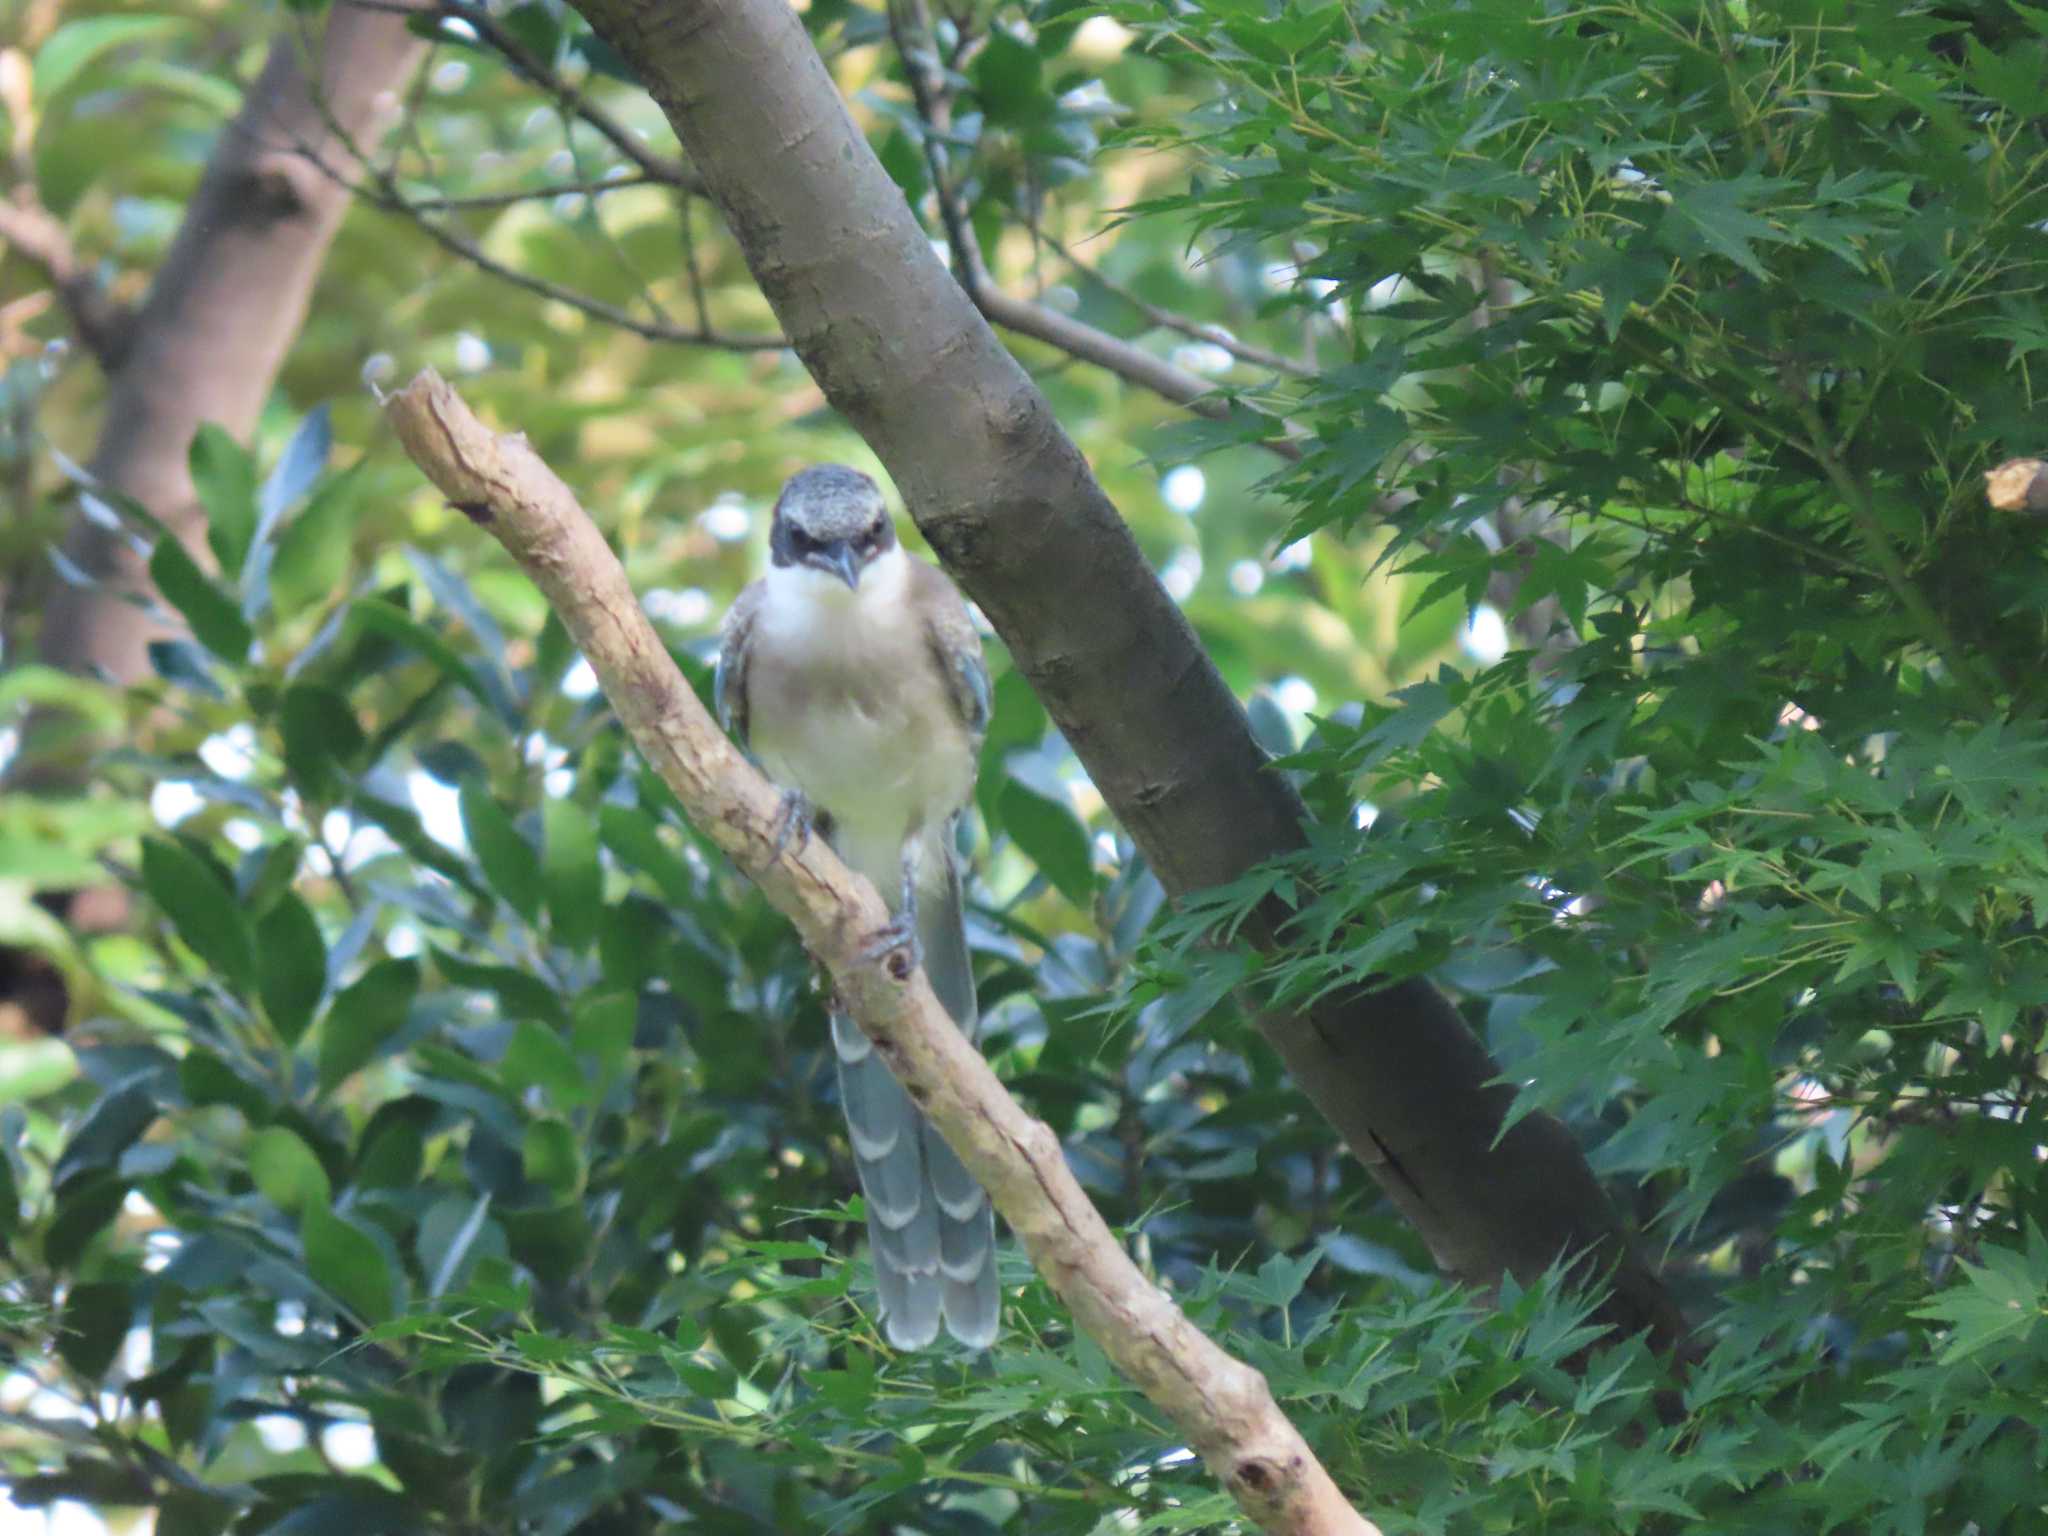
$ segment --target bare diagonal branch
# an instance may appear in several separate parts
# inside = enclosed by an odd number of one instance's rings
[[[445,495],[506,548],[536,582],[589,661],[630,738],[704,834],[720,846],[792,923],[829,972],[837,994],[910,1093],[985,1188],[1079,1325],[1190,1441],[1252,1521],[1277,1536],[1377,1536],[1377,1528],[1353,1509],[1275,1402],[1263,1377],[1210,1340],[1133,1264],[1073,1176],[1054,1132],[1021,1108],[945,1013],[923,975],[900,950],[876,959],[863,939],[887,925],[888,912],[873,886],[848,870],[820,838],[791,853],[777,853],[778,793],[714,725],[643,613],[618,561],[568,489],[520,436],[498,436],[483,426],[449,385],[428,371],[387,401],[387,413],[409,453]]]

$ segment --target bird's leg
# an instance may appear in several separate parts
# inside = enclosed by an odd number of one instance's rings
[[[808,797],[799,789],[785,789],[782,794],[774,824],[775,835],[773,858],[780,859],[787,852],[801,852],[810,837],[814,822],[814,809]]]
[[[899,908],[889,923],[869,938],[860,951],[861,961],[872,962],[898,950],[907,951],[912,970],[921,967],[923,962],[922,944],[917,931],[918,896],[917,877],[921,845],[914,840],[905,846],[902,858],[902,888]]]

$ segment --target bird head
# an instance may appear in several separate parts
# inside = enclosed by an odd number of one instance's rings
[[[786,482],[774,509],[770,538],[771,561],[777,567],[812,568],[843,581],[850,590],[857,590],[863,572],[871,563],[896,547],[895,533],[879,488],[867,475],[837,464],[804,468]]]

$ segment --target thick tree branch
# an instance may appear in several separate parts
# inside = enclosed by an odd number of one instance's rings
[[[923,976],[902,953],[865,958],[864,939],[888,923],[886,906],[869,883],[850,873],[820,838],[780,857],[775,850],[779,794],[716,728],[645,617],[618,561],[568,489],[519,436],[500,437],[483,426],[447,384],[426,372],[387,401],[387,413],[409,453],[450,501],[498,539],[537,583],[591,665],[636,747],[674,793],[697,827],[755,881],[829,971],[835,990],[913,1096],[982,1184],[1080,1326],[1173,1423],[1227,1487],[1247,1516],[1267,1531],[1305,1536],[1376,1536],[1376,1528],[1352,1509],[1272,1398],[1263,1376],[1214,1345],[1128,1258],[1069,1170],[1057,1137],[1011,1098],[978,1051],[949,1020]]]
[[[91,264],[81,259],[62,221],[49,212],[29,185],[18,186],[9,199],[0,200],[0,241],[41,270],[69,314],[79,343],[109,375],[119,367],[130,341],[134,317],[131,310],[111,295]]]
[[[846,111],[796,12],[777,0],[573,0],[651,88],[731,227],[764,293],[825,394],[874,447],[937,553],[980,605],[1170,894],[1227,884],[1260,863],[1302,847],[1303,804],[1254,743],[1242,710],[1039,393],[932,251],[923,231]],[[1299,1085],[1374,1173],[1450,1275],[1485,1286],[1511,1274],[1531,1281],[1562,1257],[1614,1283],[1602,1320],[1674,1348],[1685,1322],[1655,1274],[1636,1255],[1584,1157],[1558,1120],[1536,1113],[1501,1131],[1515,1091],[1446,997],[1421,980],[1375,991],[1364,976],[1357,987],[1304,1011],[1268,1012],[1259,1022]],[[1278,948],[1279,912],[1255,936]]]

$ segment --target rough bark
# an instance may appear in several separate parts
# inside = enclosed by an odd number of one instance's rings
[[[318,40],[290,29],[278,39],[237,117],[226,127],[143,307],[133,320],[111,372],[104,427],[89,467],[99,480],[147,505],[200,553],[201,524],[187,467],[188,446],[199,424],[212,421],[242,439],[253,429],[302,318],[328,248],[350,200],[346,189],[307,163],[302,149],[332,152],[336,126],[352,138],[366,137],[396,104],[395,90],[424,48],[401,14],[354,8],[342,0]],[[147,614],[111,594],[64,586],[51,593],[36,648],[53,665],[129,683],[147,674],[146,644],[162,632]],[[125,542],[81,518],[66,535],[66,554],[114,590],[145,590],[148,584],[142,561]]]
[[[1208,1339],[1130,1260],[1070,1172],[1057,1136],[1013,1100],[902,950],[875,957],[866,939],[889,921],[882,898],[815,837],[785,856],[776,852],[781,797],[710,719],[643,613],[621,566],[574,496],[520,436],[498,437],[482,425],[450,387],[429,371],[390,399],[386,411],[408,451],[449,500],[500,541],[535,581],[585,656],[638,750],[674,793],[694,823],[764,890],[831,975],[837,995],[995,1203],[1077,1323],[1187,1438],[1253,1522],[1279,1536],[1377,1536],[1377,1528],[1354,1510],[1275,1402],[1263,1377]]]
[[[729,223],[759,284],[824,393],[873,446],[945,565],[980,605],[1169,892],[1183,894],[1219,884],[1301,844],[1302,804],[1254,745],[1243,713],[1042,398],[950,275],[851,119],[796,13],[781,0],[573,0],[579,10],[630,62],[660,104]],[[1617,1281],[1605,1320],[1673,1348],[1683,1337],[1684,1319],[1654,1273],[1638,1259],[1577,1146],[1556,1119],[1534,1114],[1499,1136],[1512,1089],[1491,1084],[1499,1069],[1445,997],[1421,981],[1375,991],[1362,984],[1309,1012],[1268,1013],[1260,1023],[1303,1089],[1380,1181],[1450,1275],[1485,1286],[1508,1274],[1529,1279],[1563,1256]]]

